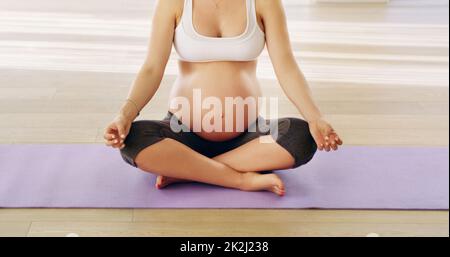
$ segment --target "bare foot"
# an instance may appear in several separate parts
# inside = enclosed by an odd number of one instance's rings
[[[156,182],[155,187],[158,189],[163,189],[172,184],[188,182],[189,181],[185,180],[173,178],[162,176],[158,176]]]
[[[247,191],[269,191],[274,193],[280,196],[285,196],[285,187],[283,182],[280,177],[275,174],[271,174],[263,175],[255,173],[243,173],[243,183],[242,190]]]

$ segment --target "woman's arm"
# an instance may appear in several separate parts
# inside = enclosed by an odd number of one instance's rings
[[[262,0],[260,6],[260,10],[264,24],[268,51],[277,77],[284,92],[310,125],[311,132],[320,150],[324,149],[328,151],[332,149],[336,150],[338,145],[342,143],[338,136],[330,125],[324,120],[323,116],[314,101],[309,86],[294,57],[291,45],[286,21],[286,17],[281,0]]]
[[[152,26],[147,55],[145,61],[140,70],[129,92],[127,99],[122,106],[117,116],[114,120],[105,130],[104,138],[107,145],[116,148],[124,148],[123,142],[129,131],[132,121],[137,117],[139,113],[152,98],[159,87],[162,80],[167,63],[170,56],[176,23],[177,9],[177,5],[181,1],[171,0],[158,0],[155,5],[152,22]]]
[[[162,80],[167,63],[171,52],[175,26],[176,24],[176,5],[175,7],[176,1],[158,0],[155,6],[152,22],[152,27],[147,55],[145,61],[140,70],[132,86],[127,99],[131,100],[125,102],[120,111],[120,114],[131,120],[135,119],[139,113],[151,99],[154,95],[159,87]]]

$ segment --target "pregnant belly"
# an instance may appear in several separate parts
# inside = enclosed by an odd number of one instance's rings
[[[206,76],[195,76],[188,78],[181,76],[176,81],[171,92],[170,103],[170,111],[176,115],[189,129],[204,139],[212,141],[225,141],[236,137],[242,133],[257,119],[259,110],[258,99],[261,95],[260,89],[256,77],[252,78],[244,75],[224,76],[223,72],[220,74],[209,74]]]

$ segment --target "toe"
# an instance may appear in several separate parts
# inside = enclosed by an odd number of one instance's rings
[[[163,178],[162,176],[158,176],[156,182],[155,186],[157,190],[158,189],[161,189],[162,187],[163,182]]]
[[[280,190],[285,191],[285,186],[282,180],[280,179],[277,184],[277,186]]]
[[[283,189],[282,191],[278,186],[274,186],[273,188],[273,192],[279,196],[284,196],[285,193]]]

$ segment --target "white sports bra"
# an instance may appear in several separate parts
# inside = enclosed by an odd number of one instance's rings
[[[193,23],[193,0],[185,0],[183,12],[180,23],[175,30],[174,41],[174,46],[179,56],[179,60],[190,62],[203,62],[226,61],[249,61],[256,60],[263,50],[265,46],[265,34],[260,28],[257,22],[255,0],[246,0],[247,18],[247,24],[245,32],[239,36],[231,37],[210,37],[199,34],[195,29]]]

